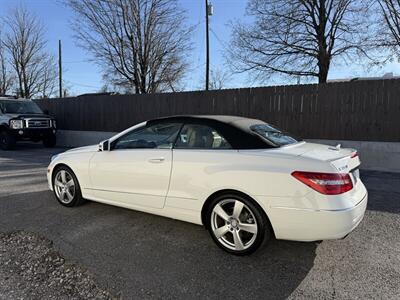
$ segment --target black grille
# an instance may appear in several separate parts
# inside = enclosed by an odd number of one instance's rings
[[[48,119],[31,119],[27,120],[27,127],[30,128],[49,128],[50,126],[50,120]]]

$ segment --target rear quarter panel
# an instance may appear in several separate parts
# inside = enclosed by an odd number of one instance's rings
[[[239,191],[251,196],[267,211],[269,206],[275,201],[281,203],[283,199],[297,203],[306,197],[310,193],[310,189],[290,175],[294,170],[305,170],[323,172],[330,172],[334,170],[330,164],[306,158],[301,158],[291,155],[286,155],[268,150],[264,151],[210,150],[188,150],[174,149],[173,154],[173,164],[169,191],[167,197],[166,206],[184,207],[188,209],[200,210],[208,197],[215,192],[226,189],[231,189]]]

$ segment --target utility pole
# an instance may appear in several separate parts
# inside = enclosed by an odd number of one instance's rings
[[[205,90],[209,90],[209,15],[210,17],[213,13],[213,9],[212,5],[208,3],[208,0],[205,0],[206,16],[206,79]]]
[[[62,55],[61,44],[61,40],[59,40],[59,57],[58,61],[59,67],[59,97],[61,98],[63,97],[62,80]]]

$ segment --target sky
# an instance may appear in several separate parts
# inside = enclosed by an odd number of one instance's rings
[[[46,35],[48,51],[56,56],[58,52],[58,40],[62,40],[63,66],[63,78],[66,85],[73,95],[99,91],[104,84],[100,69],[90,60],[91,56],[76,45],[70,23],[74,14],[58,0],[0,0],[0,18],[5,16],[16,5],[24,5],[40,19],[46,29]],[[225,70],[226,68],[223,52],[230,40],[230,21],[236,19],[245,20],[246,0],[210,0],[214,8],[214,14],[210,18],[210,70]],[[193,50],[189,59],[191,69],[184,81],[185,90],[194,90],[201,89],[204,81],[205,65],[205,0],[178,0],[181,6],[187,11],[188,23],[196,26],[193,35]],[[365,76],[381,76],[388,72],[393,72],[398,75],[400,74],[400,63],[394,62],[379,69],[369,71],[357,64],[349,66],[335,66],[330,70],[329,79]],[[259,85],[293,84],[296,80],[284,79],[272,79],[264,83],[255,83],[248,74],[230,76],[226,88],[245,87]]]

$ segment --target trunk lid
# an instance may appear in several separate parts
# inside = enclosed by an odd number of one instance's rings
[[[302,143],[280,148],[283,150],[282,152],[318,160],[329,162],[341,173],[347,173],[355,169],[360,165],[360,161],[358,155],[353,157],[353,155],[357,152],[355,149],[347,148],[336,147],[327,145],[311,143],[304,142]]]

